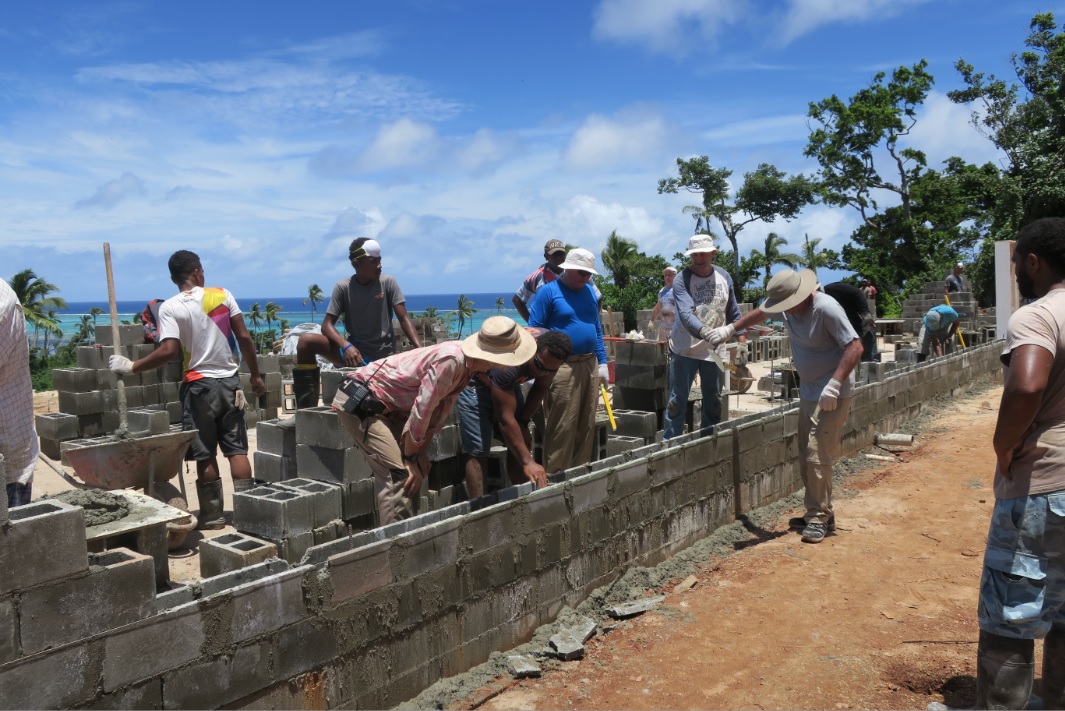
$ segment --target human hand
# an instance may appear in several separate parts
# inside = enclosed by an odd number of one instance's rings
[[[108,362],[109,368],[112,372],[122,375],[133,375],[133,362],[124,356],[120,355],[111,355]]]
[[[266,389],[265,382],[261,375],[250,378],[250,382],[253,393],[260,397],[266,394]]]
[[[609,384],[609,369],[607,363],[599,364],[598,373],[600,381],[605,384]]]
[[[736,329],[733,323],[713,329],[705,326],[700,332],[700,337],[710,343],[710,345],[715,347],[729,340],[735,334]]]
[[[838,406],[838,400],[841,386],[841,382],[832,377],[826,385],[821,394],[819,400],[819,406],[822,411],[829,412],[834,411]]]
[[[542,466],[534,461],[523,466],[523,473],[527,480],[533,482],[535,490],[541,489],[547,485],[547,481],[546,472]]]
[[[359,349],[352,344],[350,344],[341,350],[341,356],[345,367],[359,367],[364,365],[364,359]]]

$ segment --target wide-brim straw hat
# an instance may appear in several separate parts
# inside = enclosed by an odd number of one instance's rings
[[[576,248],[569,251],[564,262],[558,266],[564,270],[568,269],[571,270],[586,271],[596,275],[600,274],[595,270],[595,257],[590,251],[582,248]]]
[[[819,286],[816,274],[809,269],[798,272],[790,269],[785,269],[773,276],[767,287],[767,297],[760,307],[763,312],[770,313],[779,313],[787,310],[799,304],[811,294]]]
[[[461,347],[464,354],[469,357],[484,360],[502,366],[515,366],[523,364],[531,359],[536,351],[536,342],[532,335],[510,318],[503,316],[493,316],[486,319],[479,331],[463,340]]]

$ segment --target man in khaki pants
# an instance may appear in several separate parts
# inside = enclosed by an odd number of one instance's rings
[[[763,322],[772,314],[781,314],[789,336],[793,362],[800,378],[799,442],[800,472],[806,489],[805,500],[806,514],[789,520],[790,527],[802,530],[802,541],[817,544],[837,528],[831,501],[833,466],[840,454],[842,435],[849,411],[854,384],[853,371],[860,360],[864,349],[845,312],[835,299],[816,290],[818,286],[816,274],[808,269],[801,272],[784,270],[773,277],[768,286],[768,295],[764,303],[732,324],[715,329],[707,340],[713,345],[723,342],[738,330]]]
[[[532,359],[536,350],[536,342],[530,333],[506,316],[496,316],[486,319],[480,331],[461,342],[451,341],[386,357],[347,375],[332,403],[342,422],[366,457],[374,474],[379,526],[412,516],[416,510],[421,484],[432,466],[425,452],[432,438],[443,426],[448,415],[473,374],[499,366],[505,367],[522,365]]]

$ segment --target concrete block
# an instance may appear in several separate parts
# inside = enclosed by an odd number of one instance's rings
[[[330,405],[341,382],[346,375],[350,373],[355,372],[358,368],[345,368],[321,370],[321,397],[324,405]]]
[[[340,485],[310,479],[296,478],[279,483],[276,488],[301,492],[312,497],[312,502],[314,514],[314,528],[322,527],[333,521],[343,518],[342,502],[343,494]]]
[[[338,654],[338,644],[332,628],[325,621],[317,619],[309,619],[283,628],[278,637],[278,649],[283,651],[276,660],[278,667],[275,677],[281,679],[291,679],[303,673],[323,666],[332,661]]]
[[[542,674],[541,668],[528,657],[523,655],[509,655],[507,658],[509,667],[512,675],[517,679],[528,678],[540,678]]]
[[[142,432],[147,431],[153,435],[166,433],[169,429],[169,418],[167,413],[161,410],[147,409],[130,409],[127,414],[128,427],[131,432]]]
[[[268,642],[259,642],[238,648],[230,654],[216,656],[211,659],[168,672],[163,676],[164,698],[164,709],[192,709],[215,708],[238,700],[270,685],[275,680],[271,672],[273,652],[273,645]]]
[[[299,563],[309,550],[315,543],[315,535],[313,530],[305,533],[292,534],[287,537],[279,539],[269,539],[277,548],[279,558],[291,564],[295,565]]]
[[[58,391],[58,404],[61,411],[72,415],[82,415],[98,413],[114,409],[115,403],[113,396],[105,399],[104,393],[109,393],[113,391],[95,391],[79,392]]]
[[[253,469],[255,478],[270,483],[277,483],[289,479],[297,478],[297,466],[295,456],[290,457],[256,450],[253,454]]]
[[[77,392],[90,392],[98,389],[96,371],[88,368],[57,368],[52,370],[53,386],[56,391]]]
[[[312,496],[301,492],[276,488],[270,485],[264,485],[242,492],[233,493],[234,527],[240,531],[276,541],[300,534],[310,534],[314,527],[314,505]]]
[[[565,487],[555,484],[536,491],[528,495],[524,500],[528,514],[528,524],[529,530],[536,531],[548,526],[570,521],[571,516],[565,493]]]
[[[225,591],[232,601],[232,616],[230,622],[230,638],[237,644],[264,635],[270,634],[283,627],[299,622],[308,617],[309,613],[303,593],[303,577],[311,569],[307,566],[278,571],[280,560],[271,564],[257,566],[264,571],[271,571],[257,578],[230,588]]]
[[[659,366],[664,366],[667,362],[666,350],[669,345],[665,342],[653,342],[647,341],[637,342],[627,341],[623,343],[615,343],[615,361],[616,365]]]
[[[648,390],[655,389],[665,389],[668,384],[668,368],[665,364],[653,366],[641,365],[631,365],[619,363],[615,365],[615,385],[619,387]]]
[[[601,506],[607,503],[609,479],[608,472],[603,471],[590,474],[576,478],[571,482],[573,515],[575,516],[593,508]]]
[[[277,557],[277,550],[275,545],[264,540],[237,532],[202,540],[199,545],[200,569],[201,577],[208,578],[261,563],[271,558]]]
[[[122,345],[135,345],[144,344],[144,327],[140,324],[121,324],[118,326],[119,336],[119,343]],[[99,324],[95,326],[95,344],[102,346],[110,346],[114,345],[113,334],[113,325],[109,323],[108,325]]]
[[[78,438],[80,435],[77,416],[67,413],[58,412],[54,413],[42,413],[34,416],[35,429],[39,437],[60,441]]]
[[[18,615],[16,611],[13,596],[0,598],[0,666],[12,661],[20,656]]]
[[[365,478],[357,481],[341,484],[342,504],[342,519],[348,521],[373,513],[376,507],[376,501],[374,491],[374,478]]]
[[[611,607],[606,610],[607,614],[616,619],[620,619],[630,617],[641,614],[654,608],[665,600],[665,596],[658,596],[638,600]]]
[[[341,423],[338,415],[331,407],[320,406],[298,410],[295,416],[296,428],[296,443],[335,450],[343,450],[355,445],[354,440]]]
[[[568,632],[560,632],[550,637],[550,644],[557,657],[565,661],[580,659],[584,657],[584,648],[583,644]]]
[[[607,437],[606,450],[606,456],[610,457],[630,451],[646,444],[645,439],[640,437],[611,435]]]
[[[9,510],[10,525],[0,528],[0,570],[5,571],[0,577],[0,596],[16,590],[25,590],[33,586],[73,575],[87,570],[88,564],[84,516],[81,508],[71,506],[56,500],[41,500]]]
[[[335,606],[352,599],[359,597],[393,582],[393,577],[390,561],[391,540],[385,540],[332,556],[328,560],[327,568],[332,585],[333,593],[331,604]]]
[[[393,541],[390,556],[390,566],[396,578],[403,580],[411,580],[423,574],[455,562],[459,558],[460,530],[464,519],[458,517],[428,525],[397,537]]]
[[[653,412],[634,410],[615,409],[614,413],[617,429],[614,433],[615,435],[642,438],[645,443],[652,443],[658,428],[657,415]]]
[[[29,709],[44,708],[49,709],[70,708],[84,704],[95,696],[98,673],[98,657],[87,643],[68,647],[51,653],[34,655],[0,667],[0,703],[4,708],[19,709]]]
[[[426,454],[432,463],[455,457],[459,452],[459,434],[457,425],[447,425],[440,430],[437,434],[433,436],[426,450]]]
[[[659,412],[665,408],[668,398],[665,390],[649,390],[621,387],[614,387],[613,407],[651,412]]]
[[[341,450],[302,444],[296,444],[296,461],[298,474],[302,478],[338,483],[349,483],[374,476],[364,455],[356,446]]]

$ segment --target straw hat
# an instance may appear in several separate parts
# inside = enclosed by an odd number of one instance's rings
[[[763,312],[770,313],[779,313],[787,310],[799,304],[809,296],[819,286],[816,274],[810,270],[804,270],[797,272],[790,269],[785,269],[773,276],[767,287],[767,297],[760,307]]]
[[[514,366],[523,364],[532,358],[536,350],[536,342],[532,335],[510,318],[503,316],[493,316],[486,319],[479,331],[463,340],[461,347],[464,354],[469,357],[484,360],[502,366]]]
[[[696,253],[717,253],[718,249],[713,240],[712,236],[708,234],[695,234],[689,240],[687,250],[684,255],[689,256]]]
[[[576,248],[569,251],[564,262],[559,267],[563,269],[586,271],[596,275],[600,274],[595,270],[595,256],[589,251],[582,248]]]

